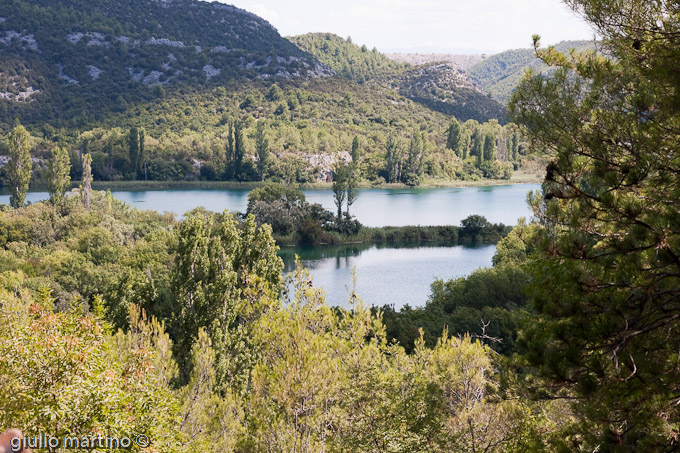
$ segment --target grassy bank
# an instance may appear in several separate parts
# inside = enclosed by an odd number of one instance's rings
[[[307,232],[303,231],[286,236],[274,236],[278,246],[313,245],[368,244],[372,245],[389,244],[420,244],[435,243],[441,245],[478,244],[486,243],[491,244],[496,243],[503,237],[508,234],[512,227],[501,224],[490,224],[482,228],[474,229],[456,226],[410,226],[362,227],[357,235],[346,235],[334,232],[322,231]]]

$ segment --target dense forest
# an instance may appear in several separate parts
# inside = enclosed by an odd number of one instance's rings
[[[568,0],[568,4],[593,26],[602,40],[599,49],[565,54],[553,47],[543,48],[534,35],[535,56],[552,69],[526,73],[509,100],[512,123],[461,121],[432,112],[432,124],[398,133],[385,128],[373,143],[351,126],[353,107],[344,111],[350,121],[327,114],[325,121],[343,125],[347,159],[333,164],[333,187],[338,213],[321,212],[289,184],[267,184],[251,192],[247,214],[193,210],[182,218],[133,209],[104,192],[92,190],[92,182],[107,165],[125,178],[148,177],[155,150],[163,140],[147,111],[140,111],[138,124],[49,137],[38,135],[39,123],[9,125],[2,145],[9,156],[3,175],[11,191],[10,206],[0,205],[0,427],[15,427],[28,436],[130,436],[132,451],[357,451],[510,452],[677,451],[680,446],[679,384],[680,306],[680,78],[675,64],[680,58],[680,10],[674,2],[638,0]],[[274,234],[352,234],[351,194],[358,181],[374,172],[386,181],[413,184],[441,154],[479,177],[507,170],[532,151],[549,155],[542,188],[528,197],[535,216],[509,231],[474,215],[444,234],[499,241],[492,266],[458,280],[433,282],[430,300],[423,308],[377,309],[351,290],[346,308],[330,307],[308,271],[301,266],[285,280]],[[268,84],[270,89],[245,93],[254,100],[233,99],[250,117],[226,114],[217,148],[226,156],[215,173],[265,175],[262,157],[277,146],[269,109],[288,105],[285,121],[295,122],[295,85]],[[26,206],[25,195],[33,176],[46,182],[51,199]],[[338,91],[317,102],[344,102]],[[373,164],[371,146],[385,154]],[[88,444],[74,451],[107,451]],[[71,190],[70,177],[81,180],[81,187]],[[120,155],[121,166],[105,160]],[[203,132],[199,116],[195,139]],[[435,141],[440,152],[426,152]],[[248,145],[257,159],[246,159]],[[405,102],[403,109],[423,107]]]

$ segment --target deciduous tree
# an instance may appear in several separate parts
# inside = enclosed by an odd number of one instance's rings
[[[10,205],[15,208],[21,207],[26,204],[25,197],[28,190],[31,177],[32,165],[30,151],[31,147],[30,142],[30,136],[27,130],[23,126],[18,125],[8,134],[8,148],[10,160],[7,165],[7,174],[11,190]]]

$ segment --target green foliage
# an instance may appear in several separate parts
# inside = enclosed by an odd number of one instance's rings
[[[336,35],[325,33],[311,33],[288,38],[303,50],[313,55],[323,63],[332,69],[341,77],[361,83],[386,74],[392,74],[404,69],[405,65],[398,63],[377,52],[368,52],[356,45]]]
[[[92,190],[91,184],[92,182],[92,158],[91,154],[87,153],[82,155],[82,184],[82,195],[83,203],[86,209],[90,210],[90,202]]]
[[[281,265],[268,227],[257,227],[251,215],[242,222],[230,215],[194,211],[179,224],[171,217],[133,209],[99,192],[92,192],[91,209],[86,211],[77,195],[65,199],[61,209],[44,202],[0,213],[0,300],[0,423],[31,433],[128,435],[146,433],[157,451],[258,451],[264,449],[350,451],[478,451],[482,448],[509,451],[545,450],[537,435],[546,431],[543,409],[520,401],[501,387],[503,374],[492,350],[467,336],[438,338],[442,331],[409,344],[409,355],[403,347],[389,343],[381,313],[370,311],[353,291],[349,310],[329,307],[307,271],[298,267],[283,297]],[[253,209],[265,201],[288,203],[293,208],[305,206],[304,197],[294,188],[271,184],[254,191],[249,204]],[[433,232],[455,236],[458,230],[432,227]],[[504,329],[508,321],[498,312],[491,312]],[[466,294],[480,290],[484,285],[476,284]]]
[[[177,402],[163,372],[172,362],[168,347],[169,341],[159,325],[136,321],[136,332],[110,334],[105,323],[90,314],[82,314],[77,311],[54,313],[49,291],[37,291],[37,296],[22,285],[23,275],[6,273],[2,277],[5,283],[14,278],[16,294],[2,288],[3,307],[0,321],[0,396],[3,401],[0,411],[0,422],[5,426],[18,426],[28,435],[49,434],[56,437],[105,435],[123,437],[144,434],[162,451],[179,451],[180,439],[174,431]]]
[[[31,148],[29,132],[23,126],[19,125],[12,130],[8,136],[8,150],[10,159],[7,165],[7,174],[11,192],[10,201],[10,205],[15,208],[22,207],[25,203],[25,195],[28,190],[31,177],[32,164],[30,152]]]
[[[267,174],[270,164],[270,159],[269,142],[266,137],[264,128],[265,126],[263,122],[258,122],[257,124],[255,140],[255,146],[257,158],[257,169],[260,180],[264,180]]]
[[[62,203],[65,194],[70,188],[71,179],[70,176],[71,169],[70,158],[67,151],[63,148],[59,147],[54,147],[51,151],[51,158],[48,164],[48,177],[47,175],[48,190],[50,197],[50,202],[57,205]]]
[[[457,74],[451,75],[452,68],[445,65],[430,65],[412,66],[395,62],[377,51],[369,53],[365,46],[360,47],[347,40],[332,34],[322,33],[310,33],[290,38],[297,45],[331,68],[341,77],[363,84],[369,80],[374,87],[389,88],[395,87],[401,95],[434,111],[463,120],[473,119],[483,122],[494,118],[503,120],[506,116],[504,107],[492,99],[472,89],[460,86],[451,80],[457,80]]]
[[[677,399],[680,370],[678,363],[679,273],[680,237],[675,226],[680,222],[678,124],[678,75],[671,62],[680,56],[680,46],[674,37],[680,30],[676,5],[666,2],[627,1],[623,9],[621,2],[587,0],[568,2],[598,30],[606,58],[594,52],[562,54],[553,48],[539,50],[539,39],[534,37],[538,57],[555,68],[550,74],[527,74],[510,103],[515,118],[527,128],[533,142],[552,152],[542,191],[530,199],[542,227],[535,243],[536,251],[531,260],[532,279],[530,289],[536,315],[523,337],[527,358],[554,388],[577,399],[574,408],[580,420],[565,431],[566,448],[585,450],[669,451],[676,448],[680,422]]]
[[[216,376],[218,388],[224,390],[228,385],[243,391],[248,380],[248,368],[253,360],[248,345],[252,325],[262,314],[275,305],[275,298],[281,290],[281,272],[283,264],[276,254],[277,248],[271,236],[271,229],[266,225],[257,227],[253,216],[249,216],[241,226],[228,212],[215,217],[198,211],[188,216],[179,228],[175,267],[173,275],[173,292],[177,305],[176,335],[178,336],[177,349],[179,357],[187,358],[201,328],[205,328],[210,336],[216,355]],[[190,363],[179,361],[185,376],[189,376]]]
[[[349,167],[343,163],[337,163],[333,170],[333,180],[332,189],[334,197],[334,202],[337,209],[337,219],[339,223],[341,221],[343,212],[342,211],[347,195],[347,185],[349,177]]]

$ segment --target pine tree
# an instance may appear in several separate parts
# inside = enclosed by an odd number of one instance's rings
[[[28,190],[31,178],[32,164],[30,152],[31,147],[30,142],[30,136],[27,130],[23,126],[19,125],[12,129],[8,136],[8,148],[10,160],[7,165],[7,175],[11,191],[10,204],[14,209],[25,205],[26,194]]]
[[[71,169],[69,153],[64,148],[56,147],[51,150],[51,158],[48,164],[47,181],[49,195],[51,203],[57,205],[61,203],[67,190],[70,188],[70,171]]]
[[[537,55],[553,68],[548,75],[529,73],[514,93],[509,108],[515,120],[526,127],[533,147],[551,152],[542,192],[530,198],[540,226],[536,255],[532,262],[531,296],[536,313],[522,338],[527,357],[549,380],[550,388],[563,387],[559,395],[569,395],[579,422],[569,435],[578,439],[580,451],[675,451],[678,447],[680,376],[678,349],[680,342],[680,201],[680,77],[676,66],[680,58],[680,19],[676,2],[640,0],[569,0],[569,4],[596,28],[602,52],[562,54],[551,48],[540,50],[539,36],[533,37]]]

